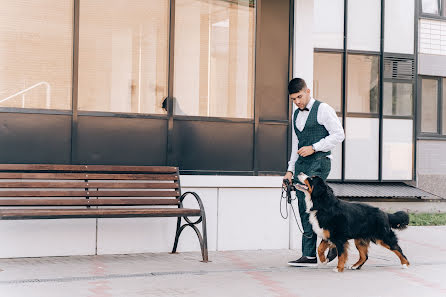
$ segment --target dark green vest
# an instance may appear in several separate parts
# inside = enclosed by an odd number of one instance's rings
[[[293,123],[295,132],[299,141],[298,146],[299,149],[304,146],[309,146],[320,141],[322,139],[329,135],[329,134],[325,127],[317,122],[317,114],[321,102],[316,100],[315,101],[310,111],[305,125],[303,131],[298,131],[296,124],[296,119],[300,109],[296,109],[293,118]],[[316,175],[321,176],[328,175],[330,168],[326,168],[326,163],[330,164],[330,160],[326,157],[332,153],[330,152],[323,152],[319,151],[307,157],[299,156],[295,164],[295,176],[302,172],[310,176]]]

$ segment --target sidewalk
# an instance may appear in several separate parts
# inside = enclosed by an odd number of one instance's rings
[[[333,263],[315,268],[303,268],[287,267],[286,262],[299,256],[298,252],[290,250],[242,251],[210,252],[211,263],[202,263],[198,252],[171,255],[167,253],[122,255],[57,257],[14,259],[0,259],[0,297],[107,297],[133,297],[138,296],[151,297],[198,296],[209,297],[232,296],[255,297],[266,296],[295,297],[314,296],[372,297],[446,296],[446,226],[440,227],[411,227],[398,233],[401,247],[411,263],[410,269],[402,269],[398,259],[392,252],[372,244],[370,249],[368,262],[358,271],[347,270],[343,273],[336,273],[331,270],[337,263]],[[349,264],[357,260],[357,251],[351,243]]]

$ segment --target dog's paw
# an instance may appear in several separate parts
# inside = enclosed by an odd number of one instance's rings
[[[402,267],[404,269],[408,269],[408,265],[407,264],[403,264]]]
[[[326,259],[326,260],[322,262],[323,261],[319,262],[323,265],[327,265],[328,263],[328,259]]]
[[[356,266],[352,265],[348,267],[348,269],[353,270],[358,270],[358,266]]]
[[[338,268],[337,267],[332,270],[335,272],[339,272]]]

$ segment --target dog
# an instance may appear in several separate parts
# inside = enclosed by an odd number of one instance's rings
[[[324,253],[329,246],[336,246],[338,253],[338,263],[335,272],[342,272],[346,263],[348,254],[348,240],[353,238],[360,255],[359,260],[349,268],[355,270],[360,269],[368,259],[368,248],[371,241],[384,247],[395,253],[399,258],[403,268],[408,268],[409,262],[398,244],[398,240],[392,229],[402,229],[406,228],[409,222],[409,215],[401,210],[393,214],[386,213],[375,207],[360,203],[354,203],[342,201],[335,196],[332,189],[327,185],[323,179],[317,176],[309,177],[303,173],[299,173],[298,180],[303,184],[295,184],[296,190],[302,191],[305,195],[306,208],[306,212],[310,214],[309,220],[315,233],[323,239],[318,247],[318,254],[319,258],[322,263],[327,263]]]

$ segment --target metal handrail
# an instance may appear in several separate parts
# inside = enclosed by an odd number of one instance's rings
[[[17,96],[25,93],[32,89],[33,89],[41,85],[45,85],[46,87],[46,108],[49,109],[50,107],[51,100],[51,96],[50,91],[51,93],[51,87],[49,83],[45,81],[43,81],[38,83],[37,83],[32,86],[27,88],[12,95],[8,97],[1,100],[0,99],[0,103],[1,103]],[[25,99],[23,95],[22,105],[23,109],[25,106]]]

